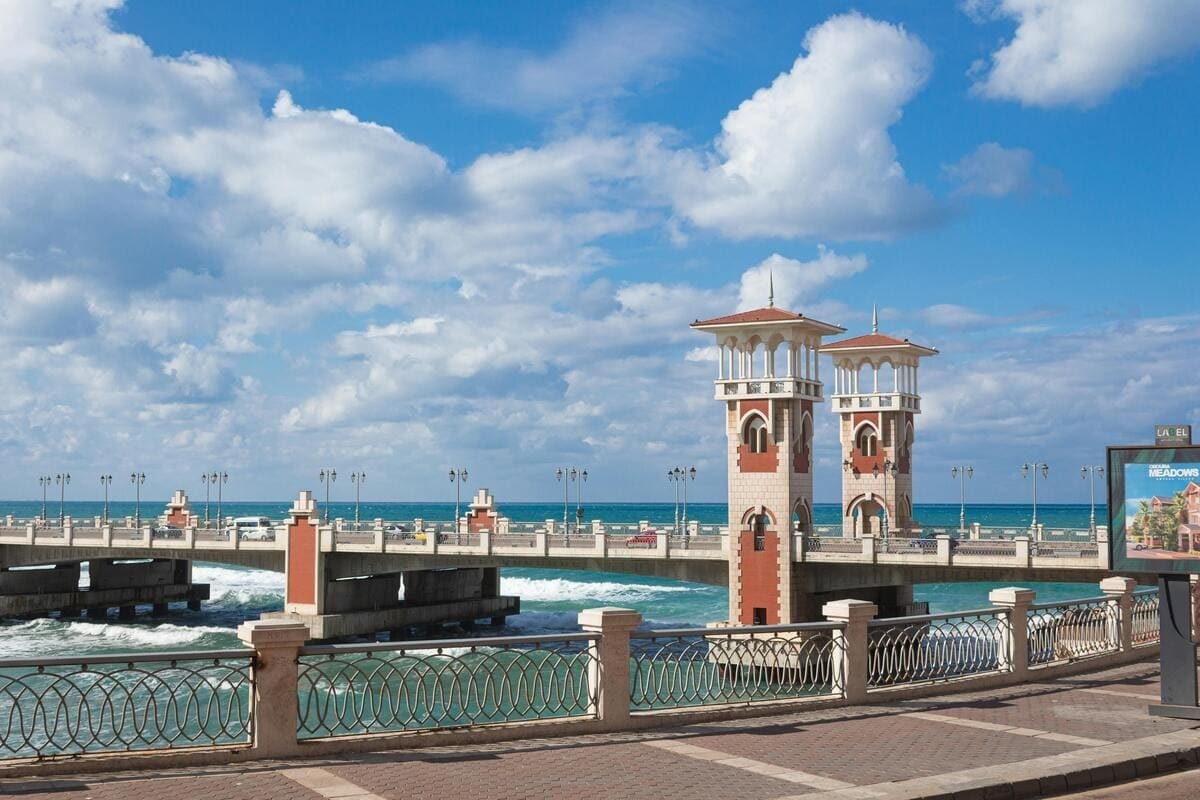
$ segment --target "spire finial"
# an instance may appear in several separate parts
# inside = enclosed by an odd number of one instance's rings
[[[774,296],[773,273],[773,269],[769,271],[769,298],[768,307],[774,307]]]
[[[873,303],[872,326],[872,332],[877,334],[878,330],[878,318],[877,305]]]

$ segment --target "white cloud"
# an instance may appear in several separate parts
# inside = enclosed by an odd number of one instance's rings
[[[459,40],[421,46],[410,53],[374,64],[364,72],[368,79],[426,83],[442,86],[468,102],[526,112],[557,111],[623,96],[632,84],[643,88],[669,78],[674,64],[704,48],[723,29],[714,12],[687,3],[660,3],[652,5],[627,4],[579,21],[558,47],[545,55],[517,48],[492,47],[474,40]]]
[[[993,142],[986,142],[954,164],[944,165],[942,169],[945,177],[957,184],[956,194],[967,196],[974,195],[994,198],[1027,192],[1032,188],[1034,157],[1032,152],[1023,148],[1005,148]]]
[[[775,253],[742,274],[740,287],[738,308],[744,310],[766,306],[770,291],[770,285],[773,278],[775,305],[798,313],[806,311],[803,306],[815,300],[816,291],[832,282],[852,276],[868,268],[868,259],[862,254],[843,256],[819,244],[817,258],[807,262],[785,257]]]
[[[1067,105],[1090,107],[1099,104],[1120,89],[1138,81],[1166,61],[1190,55],[1200,47],[1200,4],[1194,0],[973,0],[963,6],[974,19],[1005,18],[1018,22],[1013,39],[991,54],[990,61],[979,62],[972,71],[978,75],[972,91],[991,99],[1014,100],[1029,106],[1050,107]]]
[[[725,117],[712,159],[686,159],[676,167],[673,190],[676,205],[693,223],[733,236],[828,236],[838,238],[886,238],[935,221],[940,211],[926,188],[909,182],[887,131],[901,119],[903,108],[926,82],[932,69],[932,55],[922,42],[899,26],[850,14],[834,17],[808,31],[804,43],[805,51],[788,70]]]

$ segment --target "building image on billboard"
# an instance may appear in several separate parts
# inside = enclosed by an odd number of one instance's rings
[[[1127,547],[1130,555],[1142,558],[1160,558],[1193,557],[1200,548],[1200,465],[1172,464],[1126,464],[1125,469]]]

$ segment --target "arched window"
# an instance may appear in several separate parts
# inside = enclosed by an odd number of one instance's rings
[[[765,537],[766,527],[769,521],[767,515],[762,514],[752,516],[751,521],[751,525],[753,537],[753,549],[760,552],[765,550]]]
[[[868,456],[875,456],[877,453],[877,433],[873,426],[869,425],[863,425],[860,429],[856,437],[856,447],[861,455]]]
[[[743,444],[747,445],[751,453],[767,453],[767,433],[766,422],[761,416],[755,415],[745,425],[743,436]]]

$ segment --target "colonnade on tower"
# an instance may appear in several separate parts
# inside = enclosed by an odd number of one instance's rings
[[[793,567],[796,538],[812,531],[814,405],[824,401],[819,355],[833,355],[833,411],[839,415],[843,454],[843,536],[879,535],[911,520],[913,419],[920,409],[916,375],[919,359],[937,351],[878,333],[876,323],[871,334],[825,345],[822,338],[846,332],[843,327],[774,307],[773,299],[766,307],[696,322],[690,327],[715,335],[719,358],[714,397],[725,404],[727,436],[730,622],[736,624],[788,624],[809,616],[803,589]]]

